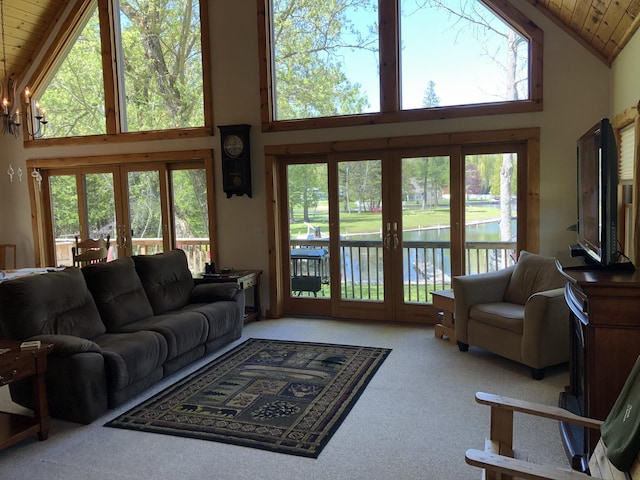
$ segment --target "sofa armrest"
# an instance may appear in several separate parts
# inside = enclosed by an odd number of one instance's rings
[[[237,283],[229,282],[224,283],[205,283],[196,285],[193,289],[190,296],[190,303],[210,303],[223,300],[232,301],[236,300],[237,294],[240,289],[239,285]]]
[[[39,340],[44,343],[48,343],[53,344],[53,350],[50,356],[59,357],[68,357],[80,353],[102,353],[101,347],[94,342],[90,340],[69,335],[51,334],[47,335],[38,335],[30,338],[27,340]]]
[[[516,266],[514,265],[498,271],[473,275],[457,276],[452,279],[452,284],[454,293],[455,315],[455,327],[457,340],[467,343],[467,328],[469,309],[476,304],[502,302],[504,297],[504,293],[511,278],[512,273]]]
[[[569,310],[564,297],[564,287],[532,294],[526,302],[524,316],[522,346],[522,354],[524,362],[528,365],[533,367],[561,363],[569,358],[570,342],[570,319]]]

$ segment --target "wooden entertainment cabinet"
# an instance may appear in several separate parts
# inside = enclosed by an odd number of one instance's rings
[[[565,290],[565,298],[571,313],[571,352],[569,384],[560,396],[560,406],[580,415],[602,420],[608,415],[640,352],[640,272],[616,271],[595,269],[584,266],[569,266],[559,260],[558,267],[568,280]],[[560,428],[567,453],[574,469],[583,470],[587,467],[588,458],[599,438],[598,434],[583,428],[577,428],[561,423]]]

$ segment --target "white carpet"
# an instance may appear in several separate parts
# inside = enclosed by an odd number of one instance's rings
[[[167,379],[137,398],[86,426],[54,420],[49,439],[43,442],[29,439],[0,453],[0,477],[4,480],[45,477],[50,480],[215,479],[363,479],[480,479],[481,471],[465,464],[464,453],[467,448],[482,448],[489,425],[489,409],[474,403],[474,392],[482,390],[554,405],[568,381],[568,366],[549,369],[543,381],[532,381],[528,368],[473,348],[464,354],[447,341],[434,338],[433,327],[308,319],[281,319],[249,323],[241,339],[212,356]],[[104,423],[249,337],[351,344],[392,348],[391,353],[318,459],[311,459],[212,442],[103,427]],[[557,422],[516,415],[516,449],[528,452],[529,461],[569,467],[563,451]],[[0,406],[4,410],[17,408],[9,401],[7,387],[0,388]]]

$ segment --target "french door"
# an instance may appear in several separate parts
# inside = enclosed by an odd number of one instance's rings
[[[190,268],[195,272],[204,270],[204,264],[212,259],[211,251],[208,184],[204,161],[170,163],[163,162],[121,165],[87,166],[70,169],[40,169],[42,177],[37,203],[50,206],[38,209],[38,216],[42,218],[41,239],[45,265],[72,265],[71,252],[75,235],[84,238],[110,237],[109,260],[124,256],[158,253],[176,247],[182,248],[187,252]]]
[[[524,131],[530,136],[514,143],[512,134],[496,135],[505,141],[487,141],[483,133],[465,135],[460,144],[430,145],[428,136],[423,147],[389,148],[381,144],[377,150],[359,151],[362,143],[354,142],[354,151],[331,144],[326,152],[310,155],[275,154],[268,159],[273,163],[276,246],[272,254],[281,260],[273,264],[277,295],[271,297],[277,314],[310,314],[346,318],[436,323],[439,317],[432,305],[431,292],[451,288],[452,276],[496,270],[512,264],[521,249],[538,250],[538,154],[537,131]]]
[[[423,150],[418,151],[367,153],[331,156],[321,159],[306,159],[286,164],[283,173],[287,179],[287,191],[282,193],[288,219],[282,231],[284,242],[283,251],[289,251],[286,274],[290,279],[286,307],[289,312],[304,313],[310,310],[335,317],[409,321],[425,321],[435,314],[431,306],[430,291],[450,287],[451,270],[450,237],[427,247],[421,239],[431,227],[423,221],[436,219],[439,232],[450,230],[451,208],[450,193],[451,159],[447,152],[435,149]]]

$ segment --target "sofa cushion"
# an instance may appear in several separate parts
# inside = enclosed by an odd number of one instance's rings
[[[188,266],[186,255],[184,251],[176,249],[168,252],[152,255],[141,255],[132,257],[138,274],[154,312],[156,315],[171,311],[178,310],[188,304],[190,295],[194,287],[194,282]]]
[[[504,301],[506,302],[524,305],[529,297],[534,293],[562,287],[566,284],[566,279],[559,271],[556,265],[555,257],[545,257],[522,250],[520,254],[514,270],[504,295]]]
[[[243,323],[244,317],[244,302],[228,301],[218,301],[213,303],[191,304],[186,307],[188,310],[201,313],[208,320],[208,330],[207,343],[221,337],[235,330],[239,323]]]
[[[167,360],[167,344],[163,336],[155,332],[147,331],[129,333],[107,334],[100,337],[95,341],[101,346],[106,365],[108,383],[107,387],[109,392],[119,391],[157,372],[161,372],[163,363]]]
[[[514,333],[522,335],[523,331],[524,315],[524,306],[517,304],[502,302],[498,303],[476,304],[470,308],[470,318],[475,321],[513,332]]]
[[[122,331],[128,331],[132,332],[145,330],[157,332],[165,338],[167,345],[167,359],[170,360],[176,358],[205,343],[209,332],[209,326],[207,320],[203,314],[195,311],[183,311],[181,312],[171,312],[160,315],[152,316],[127,325]]]
[[[136,321],[153,315],[153,311],[136,271],[134,261],[129,257],[122,257],[110,262],[87,265],[82,269],[87,285],[95,300],[96,304],[108,332],[120,332],[124,326]]]
[[[80,269],[71,267],[60,271],[21,277],[0,283],[0,321],[4,327],[4,335],[12,339],[23,340],[38,335],[58,334],[75,336],[90,339],[105,333],[105,326],[102,322],[94,300],[88,289]]]

